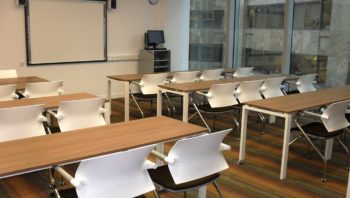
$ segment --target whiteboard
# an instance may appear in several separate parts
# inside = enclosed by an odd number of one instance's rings
[[[26,31],[27,53],[27,61],[28,65],[59,63],[85,62],[96,61],[107,61],[106,8],[106,1],[80,0],[27,0],[26,9]]]

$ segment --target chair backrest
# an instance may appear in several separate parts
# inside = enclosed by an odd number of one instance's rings
[[[15,69],[10,69],[8,70],[0,70],[0,78],[14,78],[18,77],[17,72]]]
[[[248,77],[253,75],[252,70],[253,72],[254,67],[241,67],[237,68],[237,69],[233,75],[233,77]]]
[[[183,72],[175,72],[173,77],[171,81],[173,83],[179,83],[194,82],[197,78],[197,74],[198,76],[199,71],[185,71]]]
[[[284,94],[281,89],[282,82],[284,81],[286,77],[279,77],[277,78],[273,78],[265,79],[265,80],[260,89],[261,93],[265,98],[269,98],[281,96],[284,96]]]
[[[211,86],[211,87],[208,92],[208,101],[210,105],[212,108],[223,107],[232,106],[238,104],[238,102],[234,94],[235,89],[236,89],[239,84],[237,81],[236,83],[216,84]]]
[[[35,136],[46,135],[45,129],[43,125],[43,121],[46,121],[46,118],[41,115],[44,109],[44,105],[33,105],[31,106],[25,106],[9,108],[4,108],[0,109],[0,142],[13,140],[31,137]]]
[[[12,84],[8,85],[1,85],[0,88],[0,101],[13,100],[18,98],[19,97],[15,94],[17,85],[15,84]]]
[[[263,99],[260,93],[260,87],[264,80],[256,80],[252,81],[244,81],[240,83],[235,92],[236,96],[240,103],[246,102],[249,101]]]
[[[338,102],[330,105],[324,111],[321,116],[321,119],[324,125],[328,131],[329,132],[337,131],[338,130],[343,129],[349,126],[350,124],[346,118],[345,114],[347,108],[350,103],[350,99],[345,101]]]
[[[63,88],[62,90],[63,85],[63,81],[50,81],[48,82],[43,82],[31,83],[27,83],[25,87],[25,91],[24,93],[25,97],[30,98],[42,97],[49,96],[55,96],[63,94]]]
[[[224,70],[225,69],[211,69],[209,70],[204,70],[201,75],[199,79],[204,81],[211,80],[218,80],[220,79],[222,74]]]
[[[224,138],[231,130],[230,129],[222,131],[184,139],[177,141],[175,145],[171,149],[168,154],[168,157],[174,159],[174,163],[168,163],[168,166],[175,183],[179,184],[205,177],[206,176],[217,173],[228,168],[227,162],[226,162],[224,157],[220,150],[221,143]]]
[[[315,91],[316,89],[314,85],[314,82],[316,78],[317,74],[308,74],[300,76],[296,83],[297,88],[300,93],[310,92],[311,91]]]
[[[167,76],[170,75],[167,73],[160,73],[156,74],[144,74],[140,82],[141,87],[140,88],[142,93],[146,95],[152,94],[156,94],[159,88],[158,89],[158,85],[162,85],[166,83]]]
[[[151,191],[155,189],[155,187],[145,167],[146,159],[149,154],[156,145],[152,145],[143,147],[107,155],[82,161],[79,165],[74,178],[84,183],[76,189],[79,198],[114,197],[135,197]]]
[[[90,99],[86,99],[69,101],[60,102],[57,113],[58,118],[58,122],[61,132],[63,132],[77,129],[86,128],[97,126],[107,125],[102,114],[106,111],[102,108],[105,101],[105,98],[94,98]]]

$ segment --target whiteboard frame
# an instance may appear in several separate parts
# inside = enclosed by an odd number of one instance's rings
[[[84,61],[78,60],[74,61],[58,62],[51,62],[35,63],[31,63],[32,58],[31,55],[31,51],[30,26],[29,5],[29,0],[25,0],[24,12],[25,20],[25,24],[26,54],[27,59],[26,61],[28,66],[52,65],[63,64],[83,63],[96,62],[107,62],[107,53],[108,55],[107,48],[107,20],[107,8],[108,0],[84,0],[87,1],[98,1],[105,2],[104,5],[104,14],[103,12],[104,18],[104,26],[103,24],[104,30],[104,58],[101,60],[82,60]]]

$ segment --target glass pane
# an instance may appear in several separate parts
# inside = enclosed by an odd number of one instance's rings
[[[242,22],[240,26],[240,42],[241,49],[239,53],[239,66],[244,67],[255,67],[254,71],[266,73],[280,73],[282,66],[282,57],[284,33],[285,0],[264,1],[252,0],[241,0],[240,15]]]
[[[228,27],[228,18],[229,0],[191,0],[190,23],[190,32],[189,61],[189,66],[190,70],[199,70],[208,68],[223,67],[227,67]]]
[[[319,83],[323,86],[329,87],[339,85],[343,85],[349,83],[350,36],[350,11],[350,1],[324,0],[312,1],[300,0],[296,0],[295,5],[292,49],[291,64],[291,73],[301,75],[311,73],[317,73]]]

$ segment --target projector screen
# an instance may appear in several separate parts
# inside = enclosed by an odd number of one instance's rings
[[[102,61],[107,61],[107,38],[106,1],[90,0],[27,0],[25,12],[26,20],[27,65],[49,64],[66,63],[81,62]]]

